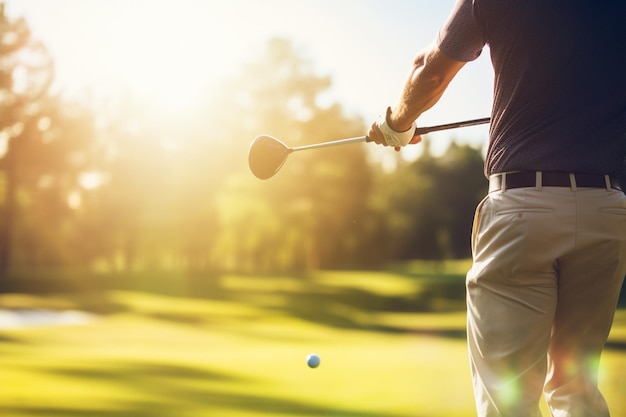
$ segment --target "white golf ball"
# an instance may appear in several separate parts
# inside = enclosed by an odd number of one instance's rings
[[[316,354],[309,354],[307,357],[307,365],[311,368],[315,368],[319,366],[320,364],[320,357]]]

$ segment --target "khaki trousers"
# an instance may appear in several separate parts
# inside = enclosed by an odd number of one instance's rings
[[[611,327],[619,294],[626,272],[626,197],[623,192],[611,189],[547,187],[542,189],[522,188],[491,192],[477,207],[472,236],[473,265],[467,276],[468,346],[478,417],[532,417],[540,415],[539,406],[542,392],[554,417],[609,417],[607,405],[597,387],[599,359]]]

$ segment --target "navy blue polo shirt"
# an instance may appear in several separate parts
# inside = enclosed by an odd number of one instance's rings
[[[451,58],[460,61],[470,61],[479,56],[484,46],[488,44],[495,75],[494,96],[489,146],[485,166],[485,174],[522,170],[548,170],[621,176],[626,170],[626,0],[458,0],[453,12],[438,34],[437,42],[441,51]]]

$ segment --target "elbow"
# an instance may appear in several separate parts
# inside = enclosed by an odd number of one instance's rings
[[[450,82],[464,63],[453,60],[444,55],[437,47],[433,46],[415,57],[413,64],[413,74],[420,79],[420,83],[428,84],[432,89],[445,89]]]

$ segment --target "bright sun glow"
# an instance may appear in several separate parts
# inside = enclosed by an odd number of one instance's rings
[[[221,36],[227,23],[215,20],[216,15],[213,3],[184,3],[179,7],[173,7],[174,3],[150,2],[146,3],[132,3],[115,24],[110,26],[108,32],[103,34],[107,41],[106,53],[108,69],[123,83],[139,94],[152,100],[168,110],[187,110],[193,103],[205,83],[219,76],[225,71],[220,58],[229,47],[230,40]]]
[[[431,42],[453,5],[453,0],[387,2],[383,1],[335,0],[296,1],[292,0],[81,0],[6,0],[6,5],[10,16],[26,18],[36,38],[42,40],[55,60],[55,85],[68,94],[111,97],[123,90],[157,105],[176,116],[188,114],[206,87],[220,82],[224,76],[241,72],[243,62],[252,62],[263,53],[269,39],[278,37],[292,40],[304,57],[311,58],[317,70],[332,77],[332,85],[328,95],[330,104],[338,100],[351,113],[363,116],[366,121],[374,120],[386,106],[392,104],[417,49]],[[422,117],[423,124],[435,124],[458,120],[482,117],[489,114],[492,98],[490,94],[493,77],[488,52],[461,72],[437,106]],[[464,130],[463,137],[482,145],[487,127]],[[440,134],[441,140],[434,141],[433,148],[446,147],[446,134]]]
[[[83,26],[57,26],[50,36],[58,37],[57,44],[72,42],[72,51],[65,48],[52,51],[63,78],[58,80],[61,84],[76,86],[83,85],[106,91],[109,87],[126,89],[170,111],[186,112],[193,105],[205,86],[234,71],[249,53],[252,40],[263,44],[263,39],[255,39],[254,24],[248,25],[237,15],[242,3],[210,0],[202,1],[183,0],[176,2],[135,0],[131,2],[111,0],[106,2],[80,2],[72,9],[67,11],[67,19]],[[86,35],[77,37],[77,31]],[[50,7],[45,2],[41,7]]]

